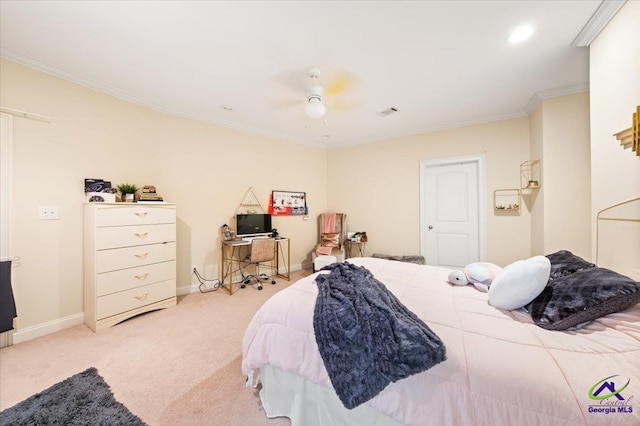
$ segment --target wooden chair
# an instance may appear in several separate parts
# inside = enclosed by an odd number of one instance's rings
[[[344,213],[335,213],[335,226],[331,233],[337,234],[337,245],[331,247],[331,252],[325,255],[329,255],[337,257],[337,262],[343,262],[346,258],[345,241],[347,238],[347,215]],[[323,235],[327,234],[324,229],[325,215],[330,213],[323,213],[318,216],[318,243],[314,248],[311,255],[313,262],[319,254],[317,252],[319,247],[323,245]]]

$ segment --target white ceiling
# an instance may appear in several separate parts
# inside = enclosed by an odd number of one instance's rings
[[[351,145],[447,128],[525,115],[536,95],[584,91],[588,86],[588,48],[570,46],[602,1],[590,1],[218,1],[1,1],[0,6],[0,54],[4,57],[154,109],[256,133],[326,147]],[[310,120],[304,115],[305,87],[309,81],[305,70],[313,65],[322,69],[319,85],[326,85],[345,72],[354,84],[334,101],[350,108],[329,107],[325,120]],[[507,45],[506,38],[512,29],[527,22],[537,29],[531,39],[519,45]],[[376,113],[392,106],[400,111],[384,118]],[[220,107],[232,106],[232,112]]]

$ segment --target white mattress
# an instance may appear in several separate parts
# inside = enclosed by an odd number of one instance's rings
[[[512,425],[516,424],[565,425],[640,425],[640,403],[634,407],[634,394],[640,396],[640,305],[623,312],[606,316],[577,331],[550,331],[537,327],[525,312],[500,310],[488,305],[487,295],[470,286],[452,286],[445,281],[450,270],[372,258],[355,258],[348,261],[366,267],[410,309],[426,322],[443,341],[447,351],[447,360],[426,371],[391,384],[378,395],[366,403],[368,407],[399,423],[409,425]],[[313,309],[317,292],[314,273],[273,296],[256,314],[246,331],[243,342],[243,373],[249,374],[267,366],[299,376],[310,383],[333,391],[317,347],[313,330]],[[627,412],[606,412],[608,403],[621,403],[614,397],[600,402],[589,398],[589,391],[597,382],[615,375],[608,381],[618,381],[618,389],[629,379],[629,386],[622,392]],[[297,402],[304,398],[297,389],[291,395],[291,407],[302,410]],[[348,409],[331,405],[332,415],[340,420]],[[267,380],[263,397],[266,409],[269,404]],[[280,407],[278,412],[271,415],[286,415]]]

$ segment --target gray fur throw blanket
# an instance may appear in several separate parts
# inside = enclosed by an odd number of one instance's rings
[[[316,281],[319,291],[316,301],[313,318],[316,341],[330,379],[339,398],[347,409],[352,409],[374,397],[384,389],[388,384],[426,370],[446,359],[445,348],[442,341],[426,324],[407,308],[366,268],[344,262],[322,268],[331,272],[318,275]]]

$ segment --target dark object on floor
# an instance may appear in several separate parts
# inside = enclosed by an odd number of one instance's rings
[[[424,256],[418,255],[390,255],[375,253],[371,256],[374,258],[380,258],[384,259],[397,261],[411,263],[425,265],[425,260]]]
[[[108,385],[98,373],[96,369],[92,367],[48,388],[5,410],[0,413],[0,425],[108,425],[147,426],[142,420],[133,414],[122,404],[116,401]]]

